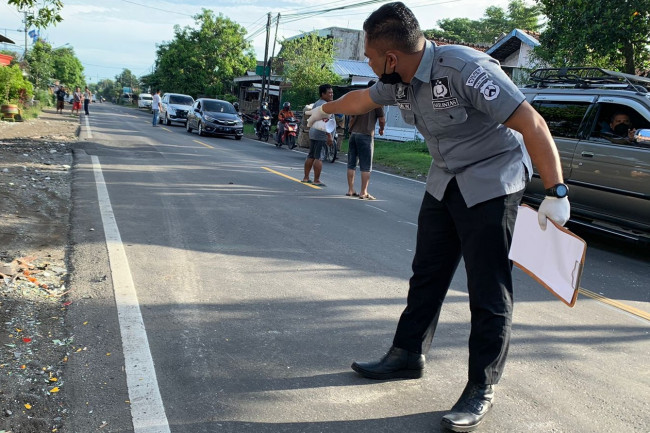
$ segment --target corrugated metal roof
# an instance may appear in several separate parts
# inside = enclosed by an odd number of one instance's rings
[[[505,58],[520,48],[522,42],[532,47],[535,47],[540,45],[539,41],[522,30],[519,29],[515,29],[500,40],[486,51],[486,53],[497,59]]]
[[[348,78],[353,76],[370,77],[375,78],[377,77],[368,64],[368,62],[351,60],[335,59],[334,64],[334,72],[343,78]]]

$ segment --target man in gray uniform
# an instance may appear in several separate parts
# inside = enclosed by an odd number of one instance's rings
[[[397,105],[405,121],[416,126],[425,139],[433,159],[419,216],[416,248],[406,307],[400,318],[390,351],[378,361],[353,363],[352,368],[362,376],[375,379],[416,378],[422,377],[426,354],[433,338],[442,304],[461,257],[465,263],[471,315],[468,382],[458,401],[442,419],[441,426],[454,431],[473,431],[493,406],[494,388],[502,374],[509,346],[513,303],[511,267],[508,254],[518,206],[531,173],[530,154],[547,189],[547,196],[540,206],[538,214],[540,226],[545,230],[548,217],[562,226],[568,220],[570,209],[557,150],[545,122],[500,68],[498,62],[483,53],[461,46],[438,47],[425,39],[412,12],[400,2],[386,4],[372,13],[364,23],[366,57],[381,81],[369,89],[350,92],[337,100],[312,109],[310,123],[331,113],[360,114],[382,105]],[[523,144],[517,137],[513,130],[522,134]]]

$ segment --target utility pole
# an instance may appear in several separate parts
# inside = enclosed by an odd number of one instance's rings
[[[268,88],[268,92],[270,95],[270,90],[271,82],[270,78],[271,76],[271,68],[273,60],[274,60],[275,46],[277,39],[277,35],[279,24],[280,17],[280,13],[278,13],[276,21],[276,26],[274,39],[273,43],[273,47],[270,60],[269,61],[269,73]]]
[[[21,11],[24,15],[24,34],[25,40],[24,53],[24,57],[25,59],[26,55],[28,47],[28,37],[27,18],[27,14],[30,12],[26,10],[25,11]]]
[[[267,28],[265,50],[263,66],[262,77],[262,83],[260,99],[260,113],[261,111],[262,105],[264,101],[265,95],[266,74],[266,70],[268,57],[268,53],[270,34],[271,18],[271,14],[269,11],[268,15],[267,22],[266,30]]]

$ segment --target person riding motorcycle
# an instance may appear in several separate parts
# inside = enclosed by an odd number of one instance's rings
[[[265,116],[269,116],[269,118],[271,117],[271,113],[269,109],[268,108],[268,103],[264,102],[262,105],[261,109],[259,110],[259,114],[258,119],[256,125],[256,133],[259,131],[262,121]]]
[[[290,102],[285,102],[282,109],[278,114],[278,134],[276,140],[279,144],[284,136],[285,123],[286,119],[295,118],[295,116],[291,109]]]

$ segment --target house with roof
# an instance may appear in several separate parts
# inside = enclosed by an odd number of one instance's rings
[[[540,45],[537,34],[518,29],[514,29],[512,32],[499,38],[496,43],[484,52],[500,62],[502,68],[516,84],[523,84],[527,82],[530,70],[539,67],[532,57],[532,52],[534,48]]]
[[[9,66],[13,58],[14,57],[6,54],[0,54],[0,66]],[[0,34],[0,43],[9,44],[15,44],[12,40]]]

